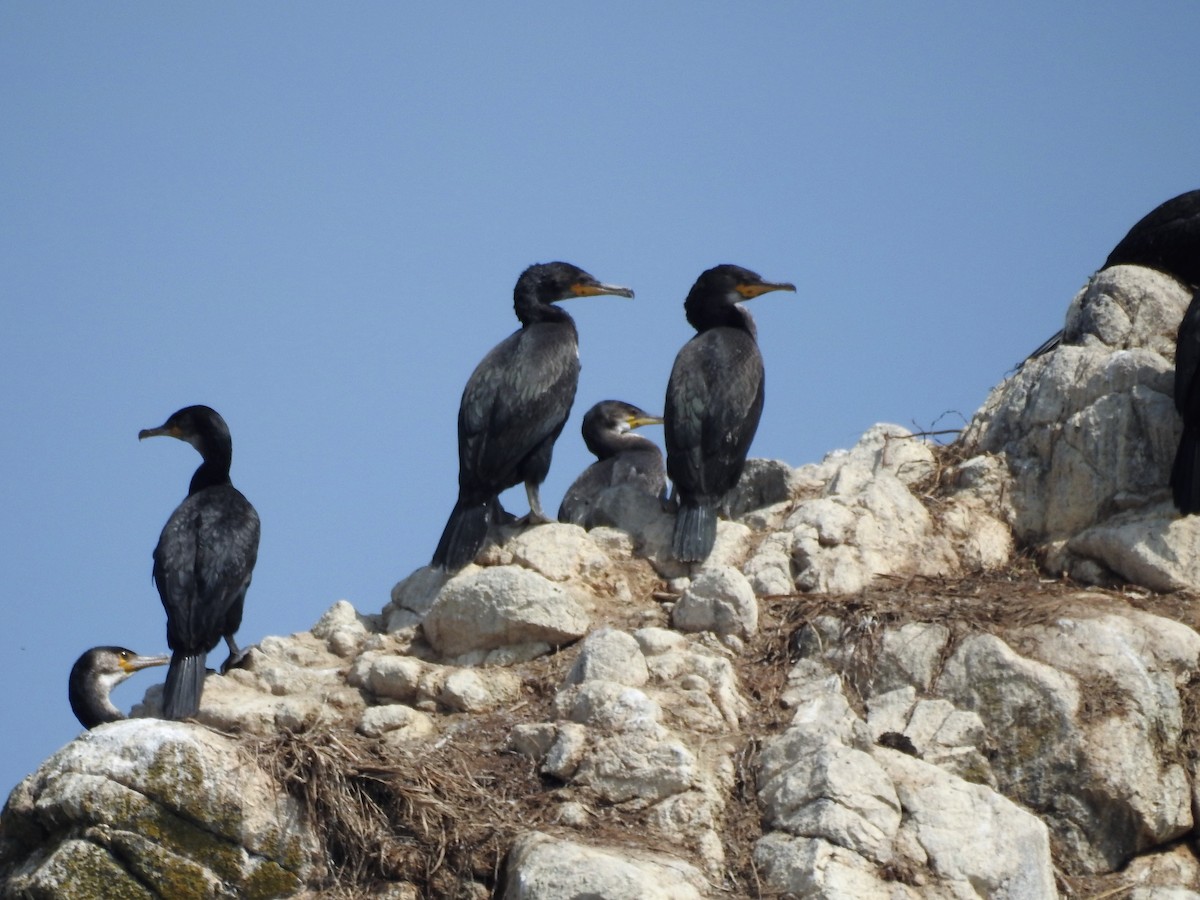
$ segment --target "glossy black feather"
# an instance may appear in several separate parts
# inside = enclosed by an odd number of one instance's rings
[[[1200,382],[1200,291],[1196,291],[1182,320],[1177,335],[1174,388],[1174,404],[1183,421],[1183,428],[1170,479],[1174,503],[1181,513],[1188,515],[1200,512]]]
[[[1114,248],[1106,260],[1103,268],[1124,264],[1133,264],[1155,269],[1173,277],[1185,285],[1194,289],[1200,287],[1200,190],[1193,190],[1177,196],[1161,204],[1137,222]]]

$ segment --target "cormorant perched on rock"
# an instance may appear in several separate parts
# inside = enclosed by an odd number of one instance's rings
[[[582,269],[565,262],[532,265],[520,275],[514,290],[514,309],[522,327],[490,350],[469,377],[462,396],[458,418],[459,494],[431,562],[453,573],[472,561],[483,545],[493,518],[499,511],[498,494],[524,481],[530,508],[526,523],[550,522],[541,508],[539,489],[548,472],[554,444],[567,419],[575,395],[580,367],[576,327],[571,317],[554,303],[572,298],[600,295],[634,296],[630,289],[602,283]]]
[[[224,638],[231,654],[221,668],[222,674],[244,658],[233,637],[241,623],[245,594],[250,583],[260,538],[260,520],[254,508],[230,482],[232,442],[228,427],[220,415],[208,406],[190,406],[173,413],[161,427],[140,431],[139,439],[163,435],[189,442],[204,459],[191,478],[188,496],[169,517],[154,552],[153,577],[167,615],[167,636],[172,655],[164,692],[164,717],[181,720],[198,712],[206,670],[206,655]]]
[[[81,724],[88,729],[101,724],[125,718],[124,714],[111,702],[110,693],[115,686],[141,669],[168,664],[169,656],[142,656],[126,648],[114,646],[99,646],[87,650],[73,665],[69,679],[69,699],[72,710]]]
[[[606,400],[592,406],[583,418],[582,433],[586,446],[598,458],[574,482],[566,492],[558,513],[558,521],[586,525],[588,516],[599,494],[605,489],[619,485],[629,485],[660,499],[665,494],[666,478],[662,453],[655,443],[633,432],[638,427],[650,424],[661,424],[663,419],[622,401]]]
[[[738,481],[762,411],[764,395],[764,370],[753,319],[737,304],[773,290],[795,291],[793,284],[767,282],[755,273],[735,265],[720,265],[701,273],[684,303],[687,320],[699,332],[678,353],[668,383],[664,416],[668,474],[672,481],[679,504],[673,539],[673,554],[681,562],[703,561],[715,542],[717,506]]]
[[[1134,224],[1110,253],[1100,271],[1119,265],[1137,265],[1157,270],[1171,276],[1193,290],[1200,288],[1200,190],[1192,190],[1165,201]],[[1026,362],[1050,351],[1061,344],[1064,334],[1061,329],[1028,356]]]
[[[1125,264],[1132,264],[1154,269],[1174,277],[1183,284],[1194,289],[1200,287],[1200,190],[1192,190],[1166,201],[1138,221],[1114,248],[1106,260],[1102,269]]]
[[[1175,505],[1183,515],[1200,513],[1200,290],[1196,290],[1178,330],[1176,348],[1174,394],[1175,405],[1183,420],[1183,429],[1172,469],[1170,481]]]

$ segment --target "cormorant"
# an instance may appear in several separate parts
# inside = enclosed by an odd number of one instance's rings
[[[206,654],[224,637],[231,654],[221,668],[222,674],[244,657],[233,638],[242,620],[244,599],[256,560],[260,536],[260,520],[254,508],[230,482],[232,439],[226,423],[214,409],[200,405],[187,407],[172,414],[162,426],[140,431],[139,439],[165,434],[191,444],[204,459],[191,478],[188,496],[167,519],[154,553],[153,577],[167,615],[167,638],[172,654],[164,691],[164,716],[169,719],[184,719],[197,713],[204,683]]]
[[[630,404],[614,400],[606,400],[592,406],[582,420],[582,432],[585,444],[597,458],[574,482],[566,492],[558,513],[558,521],[585,525],[593,505],[602,491],[613,486],[627,484],[658,498],[665,495],[666,478],[662,453],[657,444],[631,431],[643,425],[662,424],[663,419]]]
[[[1100,271],[1118,265],[1133,264],[1157,270],[1173,277],[1192,290],[1200,289],[1200,190],[1192,190],[1165,201],[1135,223],[1110,253]],[[1060,330],[1031,353],[1025,362],[1049,352],[1062,342],[1064,332]]]
[[[550,521],[541,510],[539,488],[549,470],[554,442],[562,431],[574,399],[580,367],[575,322],[553,303],[571,298],[599,295],[634,296],[630,289],[602,283],[583,270],[564,262],[530,265],[519,278],[514,289],[514,308],[522,327],[493,348],[476,367],[463,390],[458,419],[459,494],[431,562],[453,573],[472,561],[484,543],[493,517],[499,514],[498,494],[523,481],[531,510],[524,522],[539,523]]]
[[[1192,190],[1164,202],[1138,221],[1114,248],[1103,265],[1102,269],[1124,264],[1133,264],[1155,269],[1171,276],[1192,289],[1200,288],[1200,190]]]
[[[1175,505],[1182,514],[1188,515],[1200,512],[1200,290],[1196,290],[1178,330],[1176,349],[1174,395],[1175,405],[1183,420],[1183,429],[1171,473],[1170,482]]]
[[[99,646],[90,649],[80,656],[73,666],[69,678],[69,699],[72,710],[81,724],[88,729],[101,724],[125,718],[124,714],[111,702],[110,693],[115,686],[141,669],[168,664],[169,656],[142,656],[126,648],[114,646]]]
[[[667,468],[679,503],[673,541],[674,558],[683,562],[703,561],[715,542],[717,506],[738,481],[762,411],[764,396],[764,369],[752,317],[737,304],[773,290],[795,291],[793,284],[767,282],[755,273],[735,265],[719,265],[700,274],[684,304],[687,320],[698,332],[678,353],[668,383],[664,416]]]

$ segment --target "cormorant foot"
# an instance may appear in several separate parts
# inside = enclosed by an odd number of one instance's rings
[[[226,675],[231,670],[237,668],[250,668],[250,662],[251,650],[256,649],[257,645],[251,645],[235,653],[231,652],[227,659],[222,664],[219,671],[221,675]]]

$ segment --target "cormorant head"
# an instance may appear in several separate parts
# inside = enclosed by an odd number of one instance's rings
[[[593,454],[599,455],[598,442],[605,434],[624,434],[643,425],[663,424],[662,417],[652,415],[631,404],[614,400],[605,400],[596,404],[589,409],[583,418],[581,431],[586,445]]]
[[[204,460],[194,475],[189,492],[193,493],[205,487],[228,482],[232,451],[232,441],[229,429],[221,416],[212,408],[201,405],[194,405],[179,410],[172,414],[163,425],[156,428],[144,429],[139,432],[139,440],[155,436],[170,436],[188,443],[198,451]]]
[[[168,664],[170,656],[142,656],[126,648],[114,646],[100,646],[87,650],[73,665],[69,679],[69,699],[73,711],[83,726],[89,729],[105,722],[124,718],[109,699],[112,688],[140,669]]]
[[[795,286],[790,283],[766,281],[755,272],[733,264],[722,264],[709,269],[702,273],[694,284],[685,301],[685,309],[688,320],[697,330],[720,323],[712,320],[714,315],[728,315],[728,311],[721,313],[721,307],[730,308],[741,302],[752,299],[768,292],[782,290],[795,292]]]
[[[526,269],[518,279],[514,292],[515,305],[520,316],[521,309],[532,301],[540,306],[577,297],[612,295],[632,298],[635,292],[625,287],[603,283],[587,272],[574,265],[564,262],[533,264]]]

